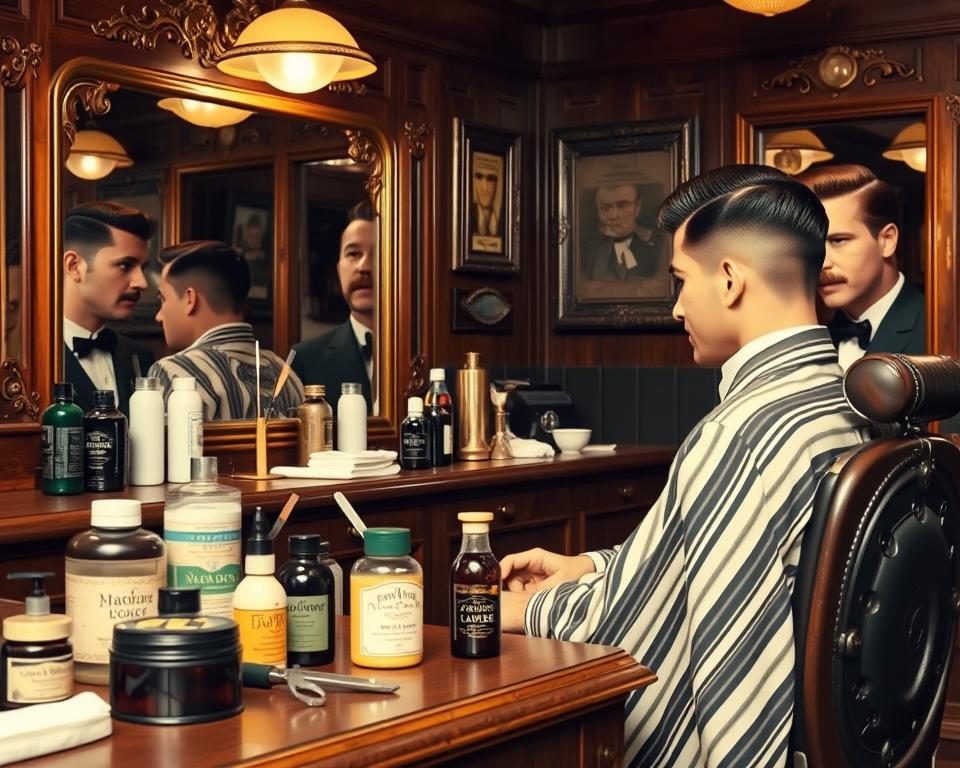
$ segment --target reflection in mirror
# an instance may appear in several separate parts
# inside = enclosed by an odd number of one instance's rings
[[[0,183],[2,187],[2,208],[0,212],[0,245],[3,249],[4,274],[0,280],[3,292],[1,312],[4,328],[2,359],[22,358],[22,328],[21,305],[23,285],[22,254],[23,184],[23,162],[24,142],[22,133],[23,119],[23,92],[4,89],[0,91],[0,137],[2,149],[0,156]]]
[[[102,132],[116,142],[133,163],[97,179],[80,178],[64,168],[61,173],[62,208],[65,219],[63,256],[65,373],[75,383],[80,407],[90,407],[94,388],[112,388],[125,412],[137,370],[144,376],[156,360],[162,382],[173,372],[197,377],[208,420],[255,417],[253,338],[271,355],[263,357],[261,392],[269,392],[290,343],[322,336],[349,323],[338,277],[342,234],[347,225],[347,212],[369,198],[364,188],[368,167],[349,160],[344,127],[257,112],[218,129],[192,123],[157,103],[161,96],[122,88],[110,95],[111,110],[77,127]],[[193,241],[217,241],[235,249],[240,271],[229,265],[228,251],[211,246],[187,249],[193,262],[188,270],[166,263],[173,255],[186,256],[170,247]],[[70,210],[96,203],[111,203],[114,218],[106,222],[107,237],[95,232],[97,215],[70,218]],[[375,328],[376,300],[373,279],[378,252],[374,244],[367,257],[365,295],[371,329]],[[302,383],[293,375],[278,402],[281,417],[302,398]],[[356,356],[369,371],[378,357],[374,346],[367,362],[355,339]],[[296,359],[312,376],[309,348]],[[215,348],[224,354],[196,355],[197,348]],[[304,316],[300,323],[295,316],[298,295]],[[149,220],[156,232],[143,228]]]
[[[867,352],[922,354],[925,350],[926,202],[925,198],[926,136],[922,116],[904,115],[770,128],[760,132],[759,148],[764,161],[794,176],[817,192],[827,212],[829,223],[825,262],[818,289],[822,314],[837,344],[842,368]]]

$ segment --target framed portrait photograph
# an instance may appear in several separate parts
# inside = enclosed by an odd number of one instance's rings
[[[226,232],[225,241],[240,252],[247,262],[250,269],[251,285],[248,297],[252,310],[261,302],[269,302],[272,296],[273,263],[272,248],[273,237],[272,228],[273,212],[270,198],[261,195],[236,192],[228,194],[226,213]]]
[[[453,271],[515,273],[519,271],[520,159],[520,136],[515,133],[469,123],[455,118],[453,124],[454,135],[453,192]]]
[[[679,184],[698,172],[695,118],[681,118],[559,130],[553,133],[555,199],[554,230],[559,277],[556,328],[604,329],[679,328],[671,315],[676,290],[669,271],[671,237],[656,228],[656,212],[663,201]]]

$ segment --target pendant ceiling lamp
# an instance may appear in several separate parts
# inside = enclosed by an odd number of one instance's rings
[[[806,4],[810,0],[724,0],[730,5],[740,10],[770,17],[796,9]]]
[[[214,103],[185,98],[170,97],[159,100],[157,106],[173,113],[184,120],[198,126],[210,128],[219,128],[239,123],[254,113],[249,111]]]
[[[88,129],[77,132],[65,165],[73,175],[86,180],[95,180],[105,177],[115,169],[132,166],[133,162],[119,142],[104,132]]]
[[[266,81],[279,90],[292,93],[306,93],[316,91],[332,82],[358,79],[374,73],[377,68],[372,56],[360,49],[356,41],[343,25],[330,16],[315,9],[305,0],[286,0],[279,8],[257,17],[242,30],[234,46],[223,53],[217,63],[218,69],[226,74],[242,78]]]
[[[832,159],[835,155],[828,151],[820,139],[809,129],[796,129],[777,133],[771,136],[765,144],[764,159],[765,164],[772,166],[790,175],[795,175],[805,170],[814,163]]]
[[[927,159],[926,136],[925,124],[921,121],[910,125],[900,131],[895,137],[889,148],[882,153],[885,158],[904,162],[911,168],[920,172],[925,172]]]

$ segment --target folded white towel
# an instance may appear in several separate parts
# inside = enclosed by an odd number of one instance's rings
[[[546,443],[531,439],[511,438],[509,444],[514,458],[530,458],[551,457],[555,455],[555,451],[553,447]]]
[[[0,765],[22,760],[75,747],[109,736],[113,732],[109,706],[98,694],[87,691],[60,702],[40,704],[0,713]]]
[[[359,466],[363,464],[389,462],[396,461],[398,455],[397,451],[379,450],[369,450],[359,452],[325,451],[312,453],[309,457],[309,461],[316,461],[350,463]]]
[[[395,460],[388,460],[386,459],[375,461],[359,463],[348,461],[323,461],[310,459],[306,465],[310,467],[343,469],[348,470],[365,470],[380,469],[396,463]]]
[[[340,480],[359,479],[393,475],[399,472],[401,468],[399,464],[392,464],[388,466],[376,469],[355,469],[332,466],[317,466],[313,465],[306,467],[280,466],[274,467],[269,472],[291,478],[321,479]]]

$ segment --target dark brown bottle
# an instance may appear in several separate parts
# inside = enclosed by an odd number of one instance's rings
[[[453,564],[451,574],[451,650],[453,655],[462,658],[484,658],[500,655],[500,606],[501,572],[499,563],[491,552],[489,540],[489,526],[494,514],[486,512],[464,512],[457,516],[463,524],[463,538],[460,552]]]
[[[127,419],[115,406],[113,390],[95,390],[94,407],[84,415],[84,482],[86,490],[96,492],[124,490],[127,484],[128,452],[128,440]]]

